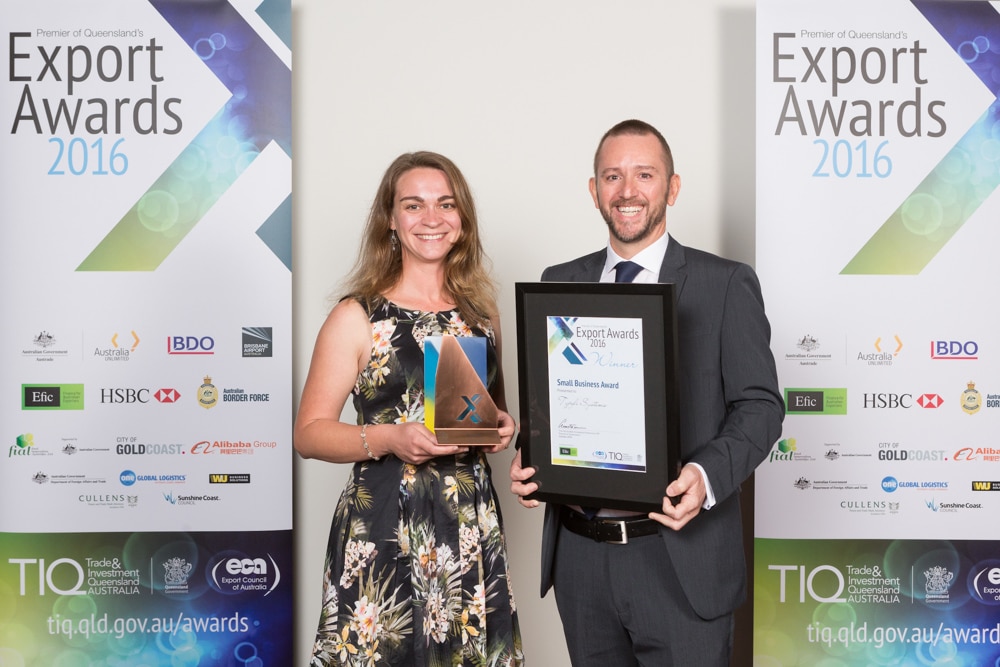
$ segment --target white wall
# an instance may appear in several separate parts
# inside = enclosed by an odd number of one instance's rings
[[[486,246],[500,284],[508,401],[517,418],[517,388],[513,283],[536,280],[544,267],[602,247],[606,229],[587,192],[593,153],[602,132],[621,119],[637,117],[657,125],[671,143],[683,185],[678,204],[668,212],[668,228],[679,241],[752,264],[754,228],[754,0],[642,1],[559,0],[490,2],[480,0],[382,1],[292,0],[294,39],[294,300],[296,400],[304,380],[315,335],[327,311],[327,300],[353,262],[368,207],[384,168],[398,153],[427,148],[448,155],[461,167],[476,194]],[[552,595],[539,599],[540,512],[518,507],[508,490],[509,453],[492,457],[495,484],[500,492],[526,655],[532,666],[558,667],[569,664]],[[296,664],[306,665],[318,616],[323,560],[330,518],[350,467],[297,459],[295,488],[296,570]]]

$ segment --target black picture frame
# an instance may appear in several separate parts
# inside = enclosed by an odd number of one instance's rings
[[[677,369],[678,359],[675,286],[671,283],[515,283],[519,380],[520,430],[518,441],[524,467],[534,467],[536,471],[532,479],[540,488],[529,497],[549,502],[639,511],[661,511],[666,486],[678,476],[681,467]],[[550,317],[641,318],[642,336],[643,418],[645,422],[645,470],[641,472],[553,463],[550,397],[550,355],[547,322]]]

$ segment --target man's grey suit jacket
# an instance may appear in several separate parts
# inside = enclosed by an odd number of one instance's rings
[[[690,604],[698,615],[708,620],[731,612],[746,599],[746,566],[743,552],[739,488],[768,453],[780,435],[784,409],[770,346],[770,327],[766,317],[758,278],[749,266],[683,246],[670,237],[658,281],[676,284],[679,360],[680,431],[683,463],[697,462],[706,472],[718,504],[702,512],[678,532],[661,526],[660,533],[672,561],[661,566],[673,565]],[[599,282],[606,259],[606,249],[547,269],[540,279],[555,282]],[[558,506],[547,504],[543,526],[541,593],[543,597],[551,586],[555,548],[559,530]]]

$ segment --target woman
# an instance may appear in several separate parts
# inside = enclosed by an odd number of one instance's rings
[[[500,333],[493,283],[485,269],[474,204],[464,177],[451,161],[436,153],[422,152],[400,155],[385,172],[368,219],[358,263],[348,281],[347,295],[335,306],[319,332],[294,429],[295,449],[304,457],[355,465],[336,509],[328,543],[323,607],[311,665],[523,665],[519,628],[507,570],[507,557],[498,504],[485,454],[507,448],[514,434],[514,420],[505,411],[500,355]],[[426,336],[445,335],[487,337],[488,388],[499,409],[499,446],[479,447],[440,444],[423,423],[423,342]],[[353,393],[357,425],[339,421],[347,396]]]

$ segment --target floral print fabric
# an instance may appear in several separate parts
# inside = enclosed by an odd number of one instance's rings
[[[310,666],[424,665],[430,667],[523,665],[520,635],[510,580],[500,512],[486,456],[476,447],[466,454],[438,458],[421,465],[406,464],[392,455],[356,464],[335,510],[328,546],[322,612]],[[372,350],[369,364],[358,377],[353,396],[360,423],[377,424],[423,421],[423,340],[434,335],[487,336],[489,387],[493,389],[498,371],[492,331],[469,327],[456,312],[430,313],[406,310],[386,301],[371,314]]]

